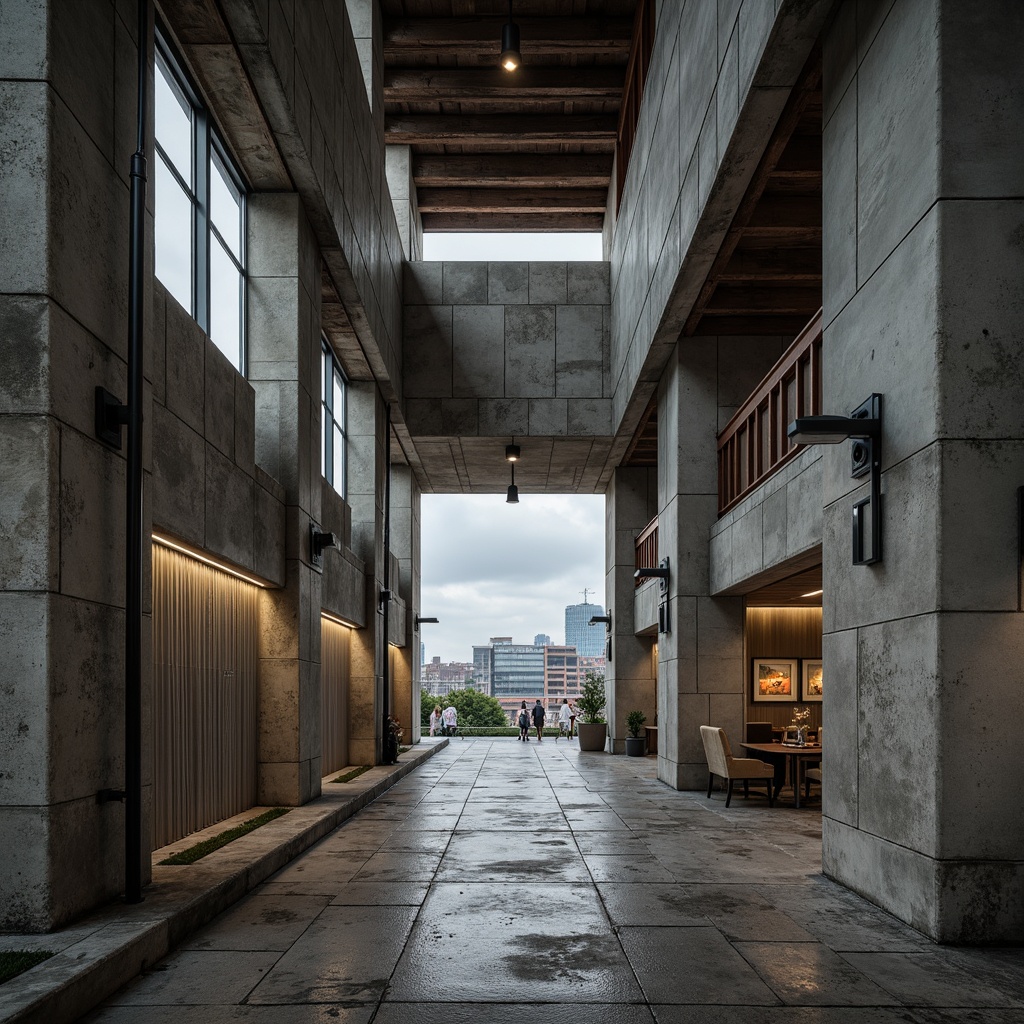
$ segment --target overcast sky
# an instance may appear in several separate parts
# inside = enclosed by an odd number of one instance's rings
[[[588,602],[604,604],[604,497],[600,495],[544,495],[520,493],[520,504],[506,504],[504,494],[422,496],[422,576],[421,615],[439,617],[439,625],[424,624],[420,628],[427,661],[438,655],[442,661],[472,661],[472,645],[487,643],[490,637],[511,635],[515,643],[532,643],[537,633],[549,633],[554,644],[564,643],[564,606],[582,602],[584,586],[589,589]]]
[[[425,233],[423,237],[423,260],[474,261],[598,261],[603,259],[601,233],[523,233]]]

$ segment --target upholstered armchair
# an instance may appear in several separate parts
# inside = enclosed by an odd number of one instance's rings
[[[708,798],[710,798],[715,776],[722,778],[727,784],[726,807],[730,805],[734,781],[742,781],[744,785],[744,796],[749,796],[749,780],[764,780],[770,807],[774,802],[773,788],[774,766],[753,758],[733,758],[727,735],[723,729],[709,726],[701,726],[700,730],[709,769]]]

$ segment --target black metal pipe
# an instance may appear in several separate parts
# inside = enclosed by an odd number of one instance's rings
[[[141,675],[143,528],[142,422],[145,265],[146,133],[148,58],[148,0],[137,0],[138,23],[137,148],[131,159],[130,194],[127,439],[126,536],[125,685],[125,899],[128,904],[142,901],[142,863],[141,764],[142,760]]]
[[[386,402],[386,439],[384,510],[384,530],[383,602],[383,619],[382,623],[383,641],[383,686],[382,709],[383,724],[382,743],[383,751],[386,757],[389,746],[390,722],[390,674],[389,615],[391,596],[390,565],[390,514],[391,492],[391,415],[390,402]]]

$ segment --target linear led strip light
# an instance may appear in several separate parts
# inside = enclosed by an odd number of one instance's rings
[[[334,614],[320,610],[321,617],[331,622],[350,629],[358,629],[363,628],[352,622],[346,620]]]
[[[194,548],[183,544],[164,535],[153,532],[152,539],[155,544],[174,550],[218,570],[256,586],[265,589],[269,587],[268,583],[253,576],[249,575],[230,565],[210,557]]]

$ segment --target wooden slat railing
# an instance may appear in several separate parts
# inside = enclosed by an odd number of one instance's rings
[[[658,518],[656,515],[635,539],[635,569],[654,567],[658,565]],[[640,586],[645,580],[637,580],[636,587]]]
[[[787,426],[798,416],[822,414],[821,388],[822,316],[820,309],[782,357],[720,433],[718,440],[718,476],[719,516],[725,513],[793,457],[801,446],[791,443],[786,434]]]

